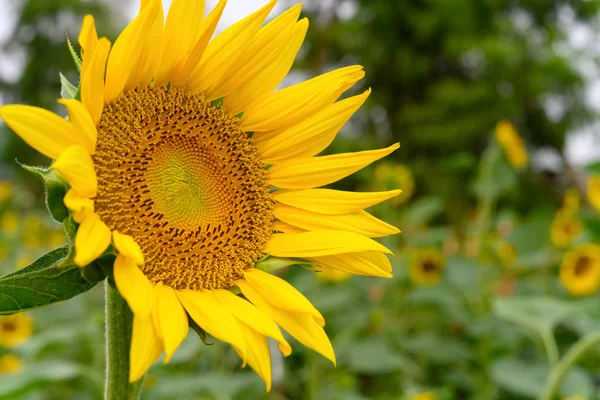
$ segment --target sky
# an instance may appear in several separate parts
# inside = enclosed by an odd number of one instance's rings
[[[574,165],[583,165],[600,160],[600,122],[573,133],[569,136],[565,150],[566,157]],[[562,48],[556,50],[560,51],[592,52],[600,57],[600,50],[597,45],[600,34],[588,26],[576,26],[570,13],[566,11],[561,14],[560,22],[565,30],[569,32],[569,42]],[[269,0],[229,0],[217,29],[218,32],[266,4]],[[589,83],[586,93],[588,103],[600,113],[600,74],[596,67],[592,65],[580,64],[580,68],[588,78]],[[19,78],[20,71],[25,60],[25,54],[0,54],[0,73],[3,77],[15,80]],[[0,0],[0,46],[14,29],[14,0]],[[104,0],[114,7],[115,15],[122,15],[124,22],[133,18],[137,13],[139,5],[138,0],[129,0],[123,14],[123,0]],[[536,159],[547,166],[556,168],[556,163],[559,159],[555,153],[552,157],[546,152],[542,152]],[[547,108],[548,112],[554,112],[560,118],[560,105],[550,99]],[[281,12],[287,2],[280,1],[270,15],[269,19]],[[207,0],[206,10],[212,9],[218,0]],[[164,9],[168,10],[171,0],[162,0]],[[296,3],[296,0],[287,0],[288,4]],[[517,21],[526,27],[527,21]]]

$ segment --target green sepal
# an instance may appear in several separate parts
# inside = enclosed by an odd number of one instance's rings
[[[68,245],[68,253],[56,266],[60,268],[74,264],[75,250],[74,241],[75,243],[75,237],[78,225],[72,218],[71,216],[67,216],[62,222],[66,237]]]
[[[210,103],[210,104],[211,107],[220,108],[218,109],[222,108],[224,101],[224,97],[219,97],[221,98],[216,99]]]
[[[255,268],[256,268],[266,272],[271,273],[281,269],[289,266],[296,265],[309,270],[314,270],[314,264],[310,261],[305,259],[299,258],[283,258],[267,256],[256,261]]]
[[[86,292],[95,286],[96,282],[90,282],[82,276],[79,267],[72,265],[62,268],[57,268],[57,263],[68,255],[68,245],[49,252],[38,259],[30,265],[24,268],[6,275],[0,278],[0,315],[8,315],[66,300]]]
[[[59,73],[60,78],[61,86],[60,94],[62,99],[74,99],[78,97],[79,91],[79,87],[74,86],[62,73]]]
[[[188,314],[188,320],[190,328],[194,330],[198,335],[201,340],[205,345],[210,346],[214,344],[215,343],[212,343],[208,342],[207,338],[206,333],[199,325],[197,325],[195,321],[191,318],[190,318]]]
[[[82,65],[82,61],[81,59],[74,48],[68,36],[66,38],[69,50],[77,69],[80,73]]]
[[[62,223],[69,215],[69,211],[64,204],[63,200],[68,189],[68,185],[48,168],[31,166],[19,163],[20,166],[29,172],[41,179],[44,184],[46,193],[46,205],[53,219],[58,222]]]

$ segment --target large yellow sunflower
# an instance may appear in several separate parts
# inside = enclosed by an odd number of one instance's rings
[[[115,245],[114,281],[134,314],[129,381],[137,381],[164,350],[167,362],[188,333],[188,316],[215,338],[230,343],[245,363],[252,367],[270,387],[271,369],[267,337],[275,339],[285,356],[292,351],[278,327],[335,363],[334,351],[323,328],[324,318],[303,295],[282,279],[253,267],[262,257],[295,257],[354,274],[390,277],[391,267],[385,253],[391,252],[372,238],[395,234],[398,230],[362,210],[397,195],[399,191],[358,193],[319,188],[349,175],[398,149],[398,143],[383,149],[344,154],[316,156],[331,143],[342,126],[365,101],[370,91],[338,101],[339,97],[365,75],[361,66],[345,67],[274,92],[288,72],[304,38],[309,21],[298,19],[302,8],[298,4],[263,26],[264,20],[275,5],[274,1],[223,31],[210,41],[225,4],[223,0],[204,18],[204,1],[174,0],[163,27],[163,9],[160,0],[143,0],[137,17],[122,32],[113,45],[105,38],[98,38],[92,16],[86,16],[78,39],[83,51],[80,86],[81,99],[58,100],[68,111],[69,120],[44,109],[13,104],[0,108],[0,116],[24,140],[41,153],[55,160],[51,167],[71,186],[63,201],[78,224],[75,240],[75,264],[84,267]]]

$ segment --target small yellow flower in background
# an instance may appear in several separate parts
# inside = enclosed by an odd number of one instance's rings
[[[4,181],[0,183],[0,203],[2,203],[10,199],[11,196],[13,191],[11,183]]]
[[[583,225],[577,216],[567,210],[561,210],[558,210],[551,225],[550,230],[551,241],[558,247],[563,248],[569,246],[572,242],[583,230]]]
[[[429,392],[424,392],[414,395],[410,397],[410,400],[435,400],[437,396],[436,397],[436,393],[432,391],[427,391]]]
[[[577,396],[574,396],[566,398],[562,398],[561,400],[587,400],[584,396],[580,395],[575,395]]]
[[[0,375],[10,375],[17,374],[22,371],[23,367],[23,362],[21,358],[13,354],[7,354],[0,356]]]
[[[587,188],[587,198],[589,203],[596,209],[600,211],[600,175],[593,175],[589,177]]]
[[[39,231],[28,231],[24,230],[20,241],[24,248],[31,250],[37,249],[42,246],[42,241],[40,236],[41,232]]]
[[[500,240],[496,245],[496,251],[499,259],[503,266],[507,268],[511,268],[514,264],[517,257],[516,249],[512,244],[504,240]]]
[[[14,211],[10,210],[6,210],[0,217],[0,229],[3,234],[9,237],[14,237],[17,232],[19,228],[19,217]]]
[[[566,253],[563,259],[560,269],[560,280],[569,293],[573,295],[581,296],[593,294],[600,286],[600,246],[593,244],[583,244]]]
[[[63,245],[66,243],[66,239],[65,234],[62,230],[53,230],[48,233],[47,238],[47,246],[51,248],[55,248]]]
[[[507,121],[500,121],[497,125],[495,131],[496,138],[498,142],[502,147],[509,162],[514,168],[524,168],[528,163],[528,154],[523,140],[519,135],[513,124]]]
[[[33,320],[29,315],[22,313],[5,316],[0,316],[0,346],[5,347],[14,347],[28,340],[33,331]]]
[[[443,253],[437,249],[433,248],[424,248],[416,251],[409,266],[409,275],[412,281],[417,285],[430,286],[438,284],[442,277],[445,266],[445,258]]]
[[[399,188],[402,192],[391,200],[391,202],[395,207],[406,203],[413,196],[415,189],[415,183],[413,175],[410,169],[404,165],[391,162],[382,162],[374,169],[374,190],[391,190]]]
[[[383,149],[320,156],[369,95],[371,91],[337,100],[366,74],[359,65],[341,68],[295,85],[276,90],[292,66],[308,28],[308,19],[300,18],[301,4],[292,7],[262,26],[277,1],[272,1],[211,39],[227,1],[222,0],[204,17],[204,0],[173,0],[165,21],[161,0],[143,0],[139,13],[112,45],[108,39],[98,37],[93,16],[85,16],[78,40],[83,50],[80,81],[81,99],[57,100],[65,106],[69,119],[40,108],[21,105],[0,106],[0,116],[10,128],[37,151],[55,160],[51,166],[70,186],[63,202],[79,225],[74,242],[74,263],[85,268],[113,244],[117,254],[113,270],[117,289],[134,314],[130,356],[129,382],[138,381],[164,351],[167,363],[188,334],[188,317],[217,339],[231,344],[243,361],[257,372],[270,390],[271,366],[267,336],[277,341],[285,357],[292,351],[278,326],[335,364],[335,353],[324,328],[324,317],[301,293],[284,280],[254,267],[263,256],[306,259],[316,264],[354,274],[391,277],[390,250],[373,239],[399,233],[398,229],[369,214],[365,209],[398,195],[400,190],[360,193],[323,188],[389,155],[399,147],[398,142]],[[245,297],[236,296],[231,289],[239,290]]]
[[[321,267],[321,270],[316,273],[318,279],[324,281],[337,282],[335,283],[342,282],[348,280],[351,276],[351,274],[341,271],[337,269],[326,267]]]
[[[5,242],[0,242],[0,262],[7,260],[10,254],[10,246]]]
[[[563,199],[563,203],[561,209],[566,212],[570,212],[574,214],[578,213],[580,206],[581,200],[579,192],[577,189],[568,189],[565,193]]]

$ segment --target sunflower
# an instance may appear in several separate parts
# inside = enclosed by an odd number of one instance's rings
[[[556,214],[550,228],[550,234],[551,240],[556,246],[561,248],[569,246],[574,239],[583,231],[583,225],[576,215],[568,210],[559,209]]]
[[[495,135],[498,142],[502,147],[509,162],[514,168],[524,168],[528,163],[528,156],[523,139],[519,135],[513,124],[507,121],[499,121],[495,130]]]
[[[10,199],[13,193],[13,189],[11,184],[9,182],[3,181],[1,182],[0,183],[0,203],[6,202],[6,201]]]
[[[66,108],[69,120],[44,109],[21,105],[8,105],[0,108],[0,117],[24,140],[41,153],[55,160],[50,167],[71,186],[63,201],[78,225],[75,241],[75,263],[83,268],[105,252],[115,252],[114,282],[134,314],[130,358],[130,382],[137,381],[164,351],[167,363],[188,333],[188,316],[213,337],[231,344],[243,361],[255,370],[270,389],[271,368],[267,336],[277,341],[284,356],[292,351],[278,327],[335,363],[334,351],[323,328],[325,320],[318,310],[290,284],[255,267],[256,262],[266,257],[299,258],[354,274],[390,277],[389,250],[371,238],[398,233],[397,229],[368,214],[364,209],[397,195],[400,191],[358,193],[319,188],[349,175],[398,149],[398,143],[384,149],[322,156],[316,156],[331,143],[342,126],[365,101],[371,90],[338,101],[339,97],[365,75],[362,66],[340,68],[299,84],[274,91],[289,71],[307,30],[308,20],[299,18],[301,5],[294,6],[264,26],[264,20],[275,5],[275,0],[211,38],[226,2],[221,0],[204,19],[204,1],[174,0],[164,24],[161,0],[144,0],[136,18],[123,30],[113,45],[105,38],[98,38],[93,16],[85,16],[78,40],[83,52],[80,80],[80,99],[59,100]]]
[[[403,191],[391,201],[394,206],[399,206],[406,203],[413,196],[415,189],[415,183],[413,175],[411,171],[407,166],[390,162],[383,162],[376,166],[374,173],[374,185],[375,190],[388,190],[392,188],[399,188]]]
[[[595,209],[600,211],[600,175],[593,175],[589,177],[587,188],[587,197],[588,201]]]
[[[13,354],[6,354],[1,356],[0,357],[0,375],[10,375],[19,373],[23,368],[23,362],[21,358]]]
[[[409,275],[412,281],[417,285],[430,286],[436,285],[440,282],[445,266],[445,258],[442,252],[434,248],[427,248],[423,249],[419,249],[415,254],[409,266]]]
[[[33,331],[33,320],[28,315],[20,313],[22,314],[17,314],[5,316],[0,316],[0,346],[5,347],[14,347],[28,340]]]
[[[437,398],[436,393],[432,391],[427,391],[429,392],[425,392],[419,393],[410,397],[410,400],[434,400]]]
[[[593,244],[583,244],[566,253],[563,259],[560,269],[560,280],[565,287],[571,294],[580,296],[592,294],[600,287],[600,246]]]

